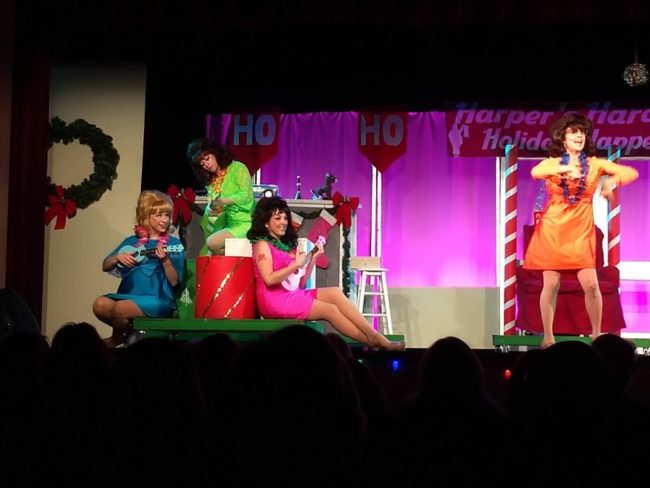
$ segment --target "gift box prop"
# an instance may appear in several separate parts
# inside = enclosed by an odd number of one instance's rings
[[[252,258],[237,256],[201,256],[196,259],[196,295],[194,317],[204,319],[252,319],[257,317],[255,293],[255,284]]]
[[[591,333],[591,327],[584,302],[584,293],[576,275],[576,271],[561,271],[561,277],[560,288],[558,293],[553,326],[554,334],[577,335],[586,335]],[[626,328],[619,293],[619,270],[614,266],[603,266],[604,258],[602,248],[603,232],[596,226],[596,270],[603,301],[602,326],[602,333],[619,333],[621,329]],[[530,332],[539,333],[543,331],[539,301],[543,285],[543,276],[542,271],[534,270],[527,270],[518,266],[517,273],[517,307],[516,328]],[[525,225],[524,230],[524,241],[526,249],[532,236],[534,226]]]

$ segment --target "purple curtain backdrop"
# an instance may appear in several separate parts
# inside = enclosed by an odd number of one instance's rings
[[[496,158],[454,158],[447,155],[447,134],[443,112],[418,112],[408,114],[408,151],[383,173],[383,262],[389,268],[388,283],[390,287],[495,287],[497,282],[496,257]],[[358,211],[357,230],[357,255],[368,255],[370,230],[371,164],[358,150],[356,112],[282,114],[278,156],[262,167],[262,183],[279,185],[282,197],[294,198],[296,175],[302,176],[302,198],[310,198],[310,189],[321,186],[325,172],[331,172],[339,178],[333,189],[346,195],[360,197],[362,208]],[[647,163],[642,161],[624,161],[640,170],[640,180],[622,190],[621,203],[621,255],[623,261],[650,261],[650,227],[648,175]],[[539,183],[530,177],[530,168],[538,161],[520,160],[518,166],[518,227],[532,223],[532,211],[539,194]],[[208,115],[208,135],[221,139],[220,131]],[[518,258],[523,256],[523,244],[520,231],[518,241]]]

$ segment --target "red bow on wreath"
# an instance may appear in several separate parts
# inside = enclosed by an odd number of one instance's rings
[[[48,208],[45,213],[44,218],[45,225],[49,224],[56,216],[55,230],[57,230],[65,228],[66,218],[70,218],[74,217],[76,213],[77,205],[75,201],[64,197],[64,190],[62,186],[56,186],[55,189],[56,194],[50,194],[48,197]]]
[[[172,199],[174,208],[173,211],[172,221],[174,225],[178,225],[179,218],[182,218],[183,224],[187,226],[191,219],[191,210],[190,205],[194,203],[196,196],[194,192],[191,188],[185,188],[181,190],[174,184],[169,186],[167,193]]]
[[[338,224],[342,224],[345,229],[349,229],[351,226],[352,213],[359,207],[359,197],[351,197],[343,196],[340,192],[336,192],[332,197],[333,204],[336,208],[335,217]]]

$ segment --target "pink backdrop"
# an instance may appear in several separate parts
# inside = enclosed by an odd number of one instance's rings
[[[405,153],[383,172],[383,262],[389,268],[388,283],[390,287],[496,287],[496,185],[495,158],[455,158],[447,155],[447,135],[444,112],[414,112],[408,114],[408,143]],[[357,255],[368,254],[370,234],[371,163],[358,151],[358,112],[320,112],[304,114],[283,114],[280,118],[277,155],[262,167],[262,183],[278,184],[284,198],[294,198],[296,175],[302,176],[302,198],[310,198],[309,189],[321,186],[324,174],[331,171],[338,179],[333,188],[345,195],[360,197],[362,207],[358,212]],[[626,261],[650,261],[650,197],[647,162],[630,160],[624,162],[638,168],[641,178],[621,191],[621,260]],[[518,227],[532,223],[532,211],[539,193],[539,183],[528,176],[535,161],[522,159],[519,163],[518,201]],[[645,283],[625,283],[623,291],[624,306],[630,311],[630,330],[634,327],[633,310],[647,312],[647,291]],[[208,116],[208,125],[212,136],[221,137],[217,116]],[[524,247],[519,237],[518,253],[520,258]]]

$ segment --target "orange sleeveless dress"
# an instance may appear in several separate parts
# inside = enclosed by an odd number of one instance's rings
[[[621,165],[602,159],[590,157],[584,192],[575,198],[575,203],[571,204],[565,196],[561,183],[562,179],[557,172],[561,169],[560,158],[549,158],[542,161],[531,170],[532,177],[536,179],[546,179],[546,190],[549,196],[549,200],[544,210],[540,221],[536,226],[525,254],[523,267],[527,269],[542,270],[561,270],[594,268],[596,261],[596,236],[594,223],[592,199],[600,177],[609,174],[617,185],[629,183],[638,178],[638,172],[632,167]],[[569,196],[576,195],[579,188],[579,181],[567,181]]]

